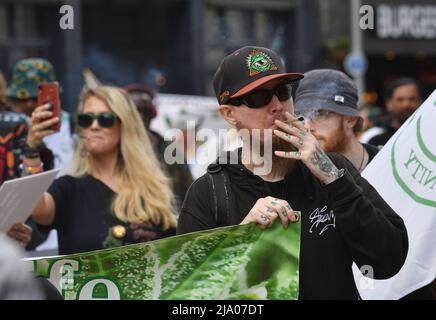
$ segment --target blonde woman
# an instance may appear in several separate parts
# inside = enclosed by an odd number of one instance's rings
[[[160,168],[135,105],[125,91],[115,87],[104,86],[82,93],[77,120],[81,140],[77,147],[73,172],[54,181],[32,213],[32,218],[41,225],[51,225],[58,230],[59,254],[67,254],[94,250],[115,246],[158,239],[175,234],[176,219],[173,214],[172,203],[173,196],[169,181]],[[49,119],[52,115],[47,106],[40,106],[32,115],[32,122],[27,140],[30,150],[37,149],[43,137],[52,133],[48,128],[60,120],[56,118]],[[30,151],[24,162],[24,170],[36,172],[41,165],[39,158]]]

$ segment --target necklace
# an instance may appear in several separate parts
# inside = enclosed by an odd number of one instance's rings
[[[359,166],[358,170],[359,174],[361,172],[363,168],[362,167],[364,163],[365,155],[365,149],[363,145],[361,143],[362,151],[362,159]]]

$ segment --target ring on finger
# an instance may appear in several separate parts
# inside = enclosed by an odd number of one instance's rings
[[[292,152],[287,151],[284,153],[285,157],[291,157],[295,156],[297,157],[301,156],[301,152],[300,151]]]
[[[300,216],[297,214],[295,214],[296,223],[297,222],[300,220]]]
[[[298,144],[302,146],[304,143],[304,142],[301,138],[298,142]]]

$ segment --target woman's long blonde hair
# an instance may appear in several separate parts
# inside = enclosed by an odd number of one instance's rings
[[[156,157],[149,138],[145,130],[144,125],[134,103],[125,91],[116,87],[102,86],[92,89],[87,89],[82,93],[79,106],[79,112],[83,111],[85,101],[90,97],[96,97],[105,103],[117,116],[121,123],[121,128],[118,166],[121,174],[121,182],[119,192],[113,200],[112,209],[118,219],[125,222],[140,223],[150,221],[157,225],[162,225],[164,230],[176,226],[176,219],[173,213],[173,195],[170,184],[170,180],[166,177],[161,168]],[[93,160],[91,153],[86,157],[80,155],[84,142],[80,140],[75,150],[74,165],[71,174],[77,177],[91,173]]]

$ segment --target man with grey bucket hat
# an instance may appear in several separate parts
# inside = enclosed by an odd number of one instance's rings
[[[325,152],[335,152],[344,155],[354,166],[359,172],[363,171],[367,164],[372,160],[379,150],[378,148],[371,144],[360,143],[355,134],[361,129],[362,121],[357,110],[357,89],[353,81],[345,74],[337,70],[325,69],[316,69],[305,73],[296,92],[294,104],[296,114],[304,116],[306,121],[306,125],[318,140]],[[430,284],[413,292],[401,299],[432,299],[431,284]]]
[[[340,71],[329,69],[316,69],[305,73],[303,78],[300,83],[295,95],[294,105],[296,114],[301,115],[305,118],[306,125],[317,139],[325,152],[333,152],[341,154],[347,158],[360,173],[374,157],[377,154],[378,150],[375,146],[367,144],[361,144],[356,135],[362,128],[363,120],[360,116],[357,109],[358,97],[357,89],[352,79]]]

